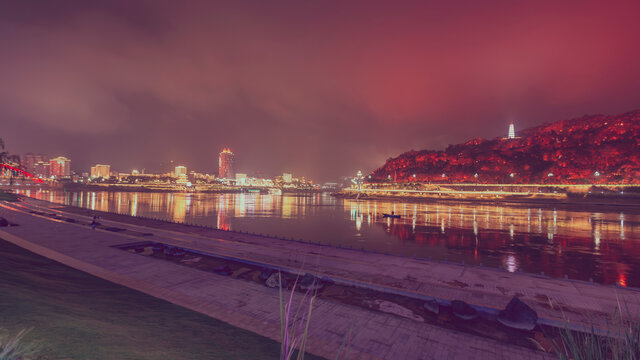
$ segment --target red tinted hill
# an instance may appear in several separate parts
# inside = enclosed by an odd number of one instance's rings
[[[399,181],[414,181],[424,181],[453,183],[460,182],[501,183],[544,183],[567,184],[600,183],[640,183],[640,110],[614,116],[597,115],[549,123],[520,131],[515,139],[496,138],[492,140],[474,139],[463,144],[451,145],[443,151],[424,150],[407,152],[386,161],[385,165],[371,173],[373,181],[382,181],[392,179]]]

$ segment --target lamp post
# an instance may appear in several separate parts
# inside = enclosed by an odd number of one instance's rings
[[[358,189],[358,191],[361,191],[363,176],[362,172],[360,171],[358,171],[356,175],[355,181],[357,185]]]

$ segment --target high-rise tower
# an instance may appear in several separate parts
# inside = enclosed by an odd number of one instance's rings
[[[234,156],[230,149],[226,148],[219,154],[219,178],[226,179],[234,179],[234,173],[233,166]]]
[[[512,122],[509,126],[508,137],[508,139],[514,139],[515,137],[515,132],[514,125]]]
[[[174,175],[175,177],[186,176],[187,174],[187,168],[184,166],[176,166],[174,171]]]
[[[61,156],[50,160],[50,175],[57,177],[67,177],[71,175],[70,160],[67,158]]]

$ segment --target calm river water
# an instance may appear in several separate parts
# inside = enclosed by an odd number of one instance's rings
[[[572,279],[593,280],[600,283],[640,287],[640,214],[617,209],[599,212],[555,209],[551,207],[521,207],[501,205],[466,203],[421,203],[382,201],[362,201],[337,199],[327,194],[299,195],[263,195],[256,193],[226,194],[152,193],[118,192],[71,192],[59,190],[43,191],[24,190],[19,193],[48,201],[91,209],[140,216],[157,217],[175,221],[206,225],[228,230],[238,230],[275,235],[283,237],[397,254],[502,268],[512,272],[519,271],[562,277],[566,274]],[[382,218],[382,212],[402,215],[400,219]]]

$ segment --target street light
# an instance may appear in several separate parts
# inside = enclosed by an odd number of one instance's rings
[[[358,171],[356,175],[356,176],[355,180],[358,187],[358,191],[361,191],[361,187],[363,178],[363,175],[361,171]]]

